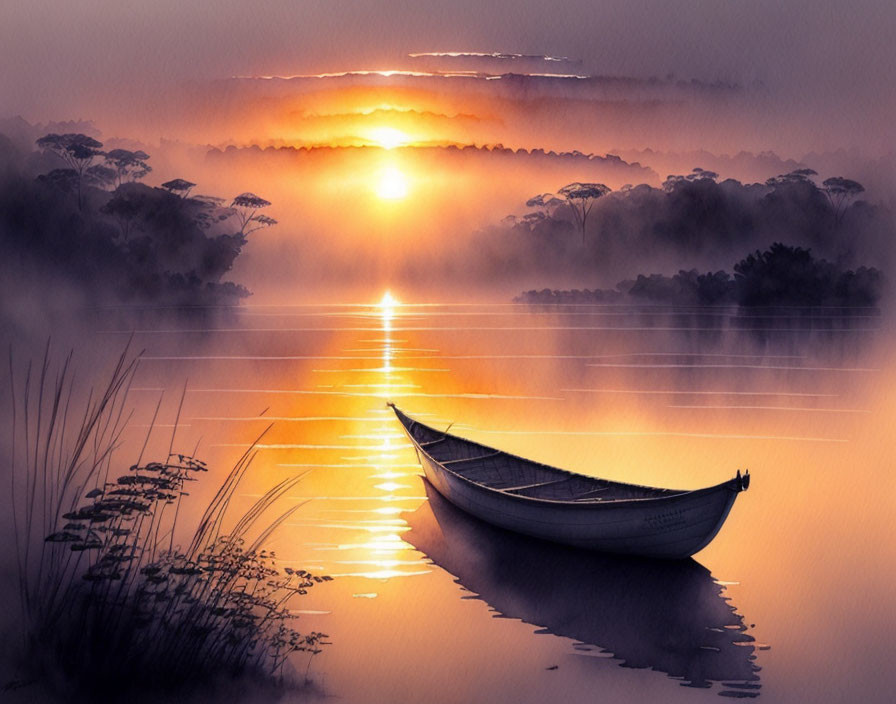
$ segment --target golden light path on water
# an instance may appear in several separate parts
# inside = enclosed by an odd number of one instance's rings
[[[400,555],[413,549],[401,539],[401,534],[408,529],[406,522],[398,518],[394,518],[384,525],[383,533],[366,544],[372,555],[369,560],[356,562],[361,566],[368,565],[376,569],[355,573],[363,576],[373,578],[388,578],[397,576],[422,574],[430,571],[417,569],[409,572],[402,567],[406,565],[420,565],[419,558],[401,559]],[[378,304],[378,314],[382,327],[382,367],[378,372],[382,380],[374,385],[381,390],[383,404],[387,402],[398,386],[405,389],[409,384],[401,383],[402,377],[397,375],[393,369],[394,346],[393,339],[393,322],[399,302],[387,290]],[[379,455],[371,466],[374,471],[372,478],[390,480],[377,484],[374,488],[383,492],[389,500],[395,500],[399,497],[394,492],[407,486],[397,481],[408,476],[408,470],[399,471],[389,460],[395,457],[395,441],[403,436],[393,433],[392,417],[387,416],[385,426],[377,429],[382,439]],[[393,516],[401,512],[401,508],[381,507],[372,510],[377,514]],[[365,435],[361,438],[376,437],[376,431],[371,435]]]
[[[377,351],[381,366],[356,370],[333,370],[342,375],[360,373],[370,378],[363,384],[342,383],[345,387],[371,389],[381,404],[380,408],[368,409],[378,425],[359,433],[343,435],[342,440],[377,441],[373,444],[360,444],[355,447],[370,453],[356,458],[361,466],[369,467],[371,472],[368,479],[381,480],[370,488],[380,493],[375,497],[382,502],[408,502],[399,490],[414,488],[406,482],[414,473],[416,465],[395,462],[406,448],[402,434],[396,433],[391,411],[386,411],[385,404],[395,392],[419,387],[409,383],[393,366],[395,351],[393,324],[400,303],[387,290],[379,302],[363,315],[378,324],[381,335],[372,351]],[[361,509],[329,509],[326,513],[357,514],[349,521],[330,520],[313,524],[322,528],[367,533],[367,537],[359,541],[341,543],[335,546],[320,546],[318,550],[363,553],[352,559],[331,559],[331,563],[345,569],[332,575],[358,577],[379,580],[426,574],[431,570],[421,567],[420,555],[400,537],[409,527],[399,515],[412,506],[381,506]],[[375,517],[365,519],[365,514]],[[348,443],[345,449],[354,447]]]

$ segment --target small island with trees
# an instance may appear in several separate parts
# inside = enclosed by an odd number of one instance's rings
[[[0,243],[22,286],[53,282],[70,288],[81,303],[186,307],[198,308],[236,305],[250,294],[247,288],[225,278],[252,233],[278,223],[263,211],[272,203],[249,191],[227,200],[213,196],[191,194],[197,184],[182,178],[173,178],[154,188],[141,182],[152,171],[146,151],[118,148],[105,151],[100,141],[86,134],[73,133],[49,133],[36,140],[36,150],[29,151],[0,134]]]
[[[803,168],[767,180],[765,184],[743,184],[730,179],[720,183],[716,173],[697,168],[685,176],[670,176],[661,189],[625,186],[615,193],[603,184],[571,183],[554,193],[539,194],[525,203],[531,210],[521,217],[511,216],[504,222],[522,243],[566,240],[562,251],[572,262],[575,248],[569,241],[570,232],[581,233],[580,258],[587,259],[603,246],[611,251],[625,244],[626,235],[632,237],[631,247],[655,247],[698,259],[707,253],[734,251],[739,241],[749,244],[772,240],[734,262],[730,270],[681,269],[676,274],[642,273],[618,283],[613,289],[531,289],[514,298],[515,302],[545,304],[643,302],[674,305],[803,306],[874,307],[886,286],[882,270],[862,264],[851,266],[859,252],[859,244],[879,235],[884,209],[856,200],[865,188],[854,180],[833,176],[816,185],[814,169]],[[788,209],[797,211],[790,219],[798,224],[789,231],[801,244],[786,244],[776,238],[788,235],[786,218],[783,225],[768,216]],[[833,261],[815,254],[816,247],[834,257]],[[590,231],[585,228],[593,211],[597,218]],[[847,222],[853,210],[857,216]]]

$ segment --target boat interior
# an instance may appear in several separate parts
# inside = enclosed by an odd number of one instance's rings
[[[499,450],[454,436],[446,431],[438,430],[417,421],[395,409],[396,413],[410,435],[428,455],[448,470],[477,484],[516,496],[567,502],[585,503],[657,498],[686,492],[679,490],[655,488],[617,482],[574,473],[515,456]]]

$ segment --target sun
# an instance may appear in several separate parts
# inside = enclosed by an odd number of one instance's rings
[[[393,167],[389,167],[382,170],[378,176],[378,183],[376,191],[379,198],[386,200],[397,200],[404,199],[408,194],[408,184],[405,175],[399,170]]]
[[[395,308],[400,305],[399,301],[388,291],[386,291],[377,306],[380,310],[379,313],[383,320],[384,324],[388,325],[395,315]],[[390,348],[387,344],[387,350]],[[386,361],[388,367],[388,358]]]
[[[399,304],[399,301],[387,290],[378,304],[380,308],[385,309],[392,309]]]
[[[389,150],[407,144],[410,139],[408,135],[402,131],[398,129],[390,127],[375,127],[367,131],[367,137],[373,142],[383,148]]]

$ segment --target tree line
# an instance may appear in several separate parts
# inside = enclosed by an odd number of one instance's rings
[[[659,274],[643,275],[619,282],[614,290],[555,290],[547,289],[527,291],[517,298],[517,302],[536,303],[612,303],[626,299],[646,301],[659,304],[690,305],[790,306],[817,306],[872,307],[879,301],[884,284],[884,277],[881,271],[873,267],[861,266],[854,270],[814,257],[810,250],[774,242],[768,250],[752,252],[733,265],[733,274],[723,271],[701,273],[696,269],[682,270],[671,276]]]
[[[102,142],[81,133],[50,133],[36,140],[36,148],[59,159],[60,167],[36,174],[30,171],[33,160],[0,134],[0,241],[7,264],[16,267],[17,281],[42,280],[50,293],[56,283],[74,287],[89,304],[121,303],[202,306],[233,305],[250,294],[247,289],[225,278],[252,233],[278,223],[264,212],[272,203],[248,191],[229,199],[192,194],[196,184],[183,178],[173,178],[154,188],[140,182],[152,171],[146,151],[119,148],[104,150]]]
[[[600,183],[576,182],[529,199],[524,210],[476,233],[466,248],[440,253],[440,258],[471,279],[507,280],[519,286],[535,280],[568,284],[589,281],[604,289],[624,278],[655,272],[669,273],[696,268],[700,272],[727,270],[747,252],[765,252],[775,243],[810,251],[813,258],[830,262],[846,272],[871,264],[885,273],[891,267],[896,237],[896,219],[886,205],[863,199],[863,185],[842,175],[822,179],[812,170],[798,169],[760,183],[745,183],[699,168],[686,175],[671,175],[661,186],[625,185],[612,190]]]

